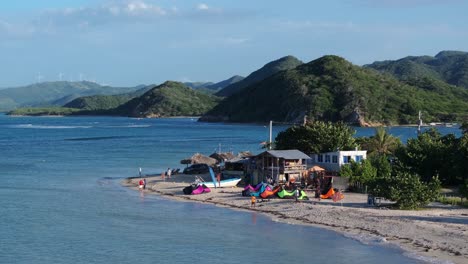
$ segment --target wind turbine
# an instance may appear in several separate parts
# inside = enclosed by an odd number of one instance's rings
[[[37,82],[40,83],[44,76],[42,76],[40,72],[39,72],[36,78],[37,78]]]

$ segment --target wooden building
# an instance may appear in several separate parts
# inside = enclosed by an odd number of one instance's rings
[[[299,150],[268,150],[255,156],[255,169],[254,176],[252,180],[253,184],[261,182],[275,183],[288,181],[292,179],[299,180],[304,171],[307,169],[307,160],[311,158]]]

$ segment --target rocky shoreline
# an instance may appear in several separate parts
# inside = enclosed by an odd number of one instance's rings
[[[272,199],[263,202],[259,200],[255,208],[250,208],[250,198],[241,196],[242,188],[219,188],[200,195],[184,195],[182,189],[194,181],[194,175],[179,174],[163,181],[159,175],[147,176],[147,189],[141,191],[148,194],[155,194],[181,201],[203,202],[238,210],[254,210],[269,215],[273,220],[293,224],[313,225],[330,229],[355,238],[373,236],[375,241],[394,244],[408,251],[432,260],[449,261],[455,263],[468,263],[468,209],[438,204],[434,204],[423,210],[411,211],[387,209],[386,207],[374,207],[367,205],[367,195],[352,193],[345,193],[345,198],[340,202],[335,203],[330,200],[322,200],[312,199],[297,203],[289,199]],[[138,181],[142,178],[128,178],[122,181],[122,185],[138,191]],[[309,197],[313,197],[312,193],[308,193]]]

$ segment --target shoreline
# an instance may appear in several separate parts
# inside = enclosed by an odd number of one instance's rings
[[[372,237],[374,241],[396,246],[407,252],[421,257],[425,260],[440,262],[445,261],[456,263],[468,263],[468,209],[438,204],[423,210],[413,211],[386,209],[382,207],[372,207],[367,204],[367,196],[363,194],[351,193],[345,193],[345,197],[342,202],[334,203],[330,200],[323,200],[319,201],[315,198],[297,203],[292,199],[271,199],[267,202],[263,202],[259,199],[255,208],[250,208],[250,198],[241,196],[242,187],[211,189],[211,192],[198,195],[184,195],[182,189],[192,183],[195,175],[176,174],[171,178],[163,181],[159,175],[147,175],[147,189],[140,192],[157,195],[164,196],[172,200],[205,203],[236,210],[255,211],[266,215],[275,221],[292,224],[308,225],[332,230],[352,239],[366,243],[359,238],[366,237]],[[142,178],[136,177],[130,177],[120,181],[123,186],[138,191],[138,181]],[[311,193],[307,193],[309,197],[313,197]]]

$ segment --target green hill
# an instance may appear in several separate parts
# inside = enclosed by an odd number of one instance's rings
[[[230,85],[238,82],[244,79],[244,77],[237,75],[236,75],[224,80],[216,83],[210,82],[186,82],[183,84],[193,89],[209,94],[213,94]]]
[[[122,94],[112,95],[97,95],[80,97],[66,103],[63,107],[68,108],[72,108],[84,110],[92,110],[90,111],[99,110],[104,110],[113,109],[127,102],[133,98],[140,96],[152,88],[152,86],[143,86],[143,87],[134,92]]]
[[[375,69],[382,72],[391,74],[400,79],[405,80],[417,78],[431,78],[446,82],[449,84],[458,86],[468,88],[468,53],[460,51],[442,51],[434,57],[428,56],[411,56],[392,61],[391,60],[375,62],[363,67]]]
[[[325,56],[318,59],[286,71],[279,72],[264,80],[249,86],[240,92],[227,98],[201,118],[200,121],[255,122],[265,122],[269,120],[292,122],[301,121],[306,114],[309,119],[316,120],[344,121],[349,123],[363,125],[416,123],[418,111],[422,109],[426,122],[447,119],[453,120],[468,114],[468,91],[430,78],[422,79],[418,82],[412,82],[404,83],[388,75],[381,74],[372,70],[353,65],[342,58],[335,56]]]
[[[205,113],[216,105],[220,99],[215,96],[202,93],[192,89],[179,82],[168,81],[153,88],[142,95],[131,100],[112,111],[114,114],[126,116],[139,117],[159,117],[182,116],[199,116]]]
[[[63,99],[70,100],[82,96],[86,96],[99,94],[104,95],[119,94],[134,91],[138,88],[137,87],[127,88],[122,88],[106,86],[102,86],[96,83],[87,81],[77,82],[58,81],[56,82],[47,82],[32,84],[27,86],[12,88],[0,89],[0,111],[5,111],[20,107],[41,106],[60,106],[67,102]]]
[[[226,97],[236,93],[240,91],[246,87],[262,80],[278,72],[286,70],[292,69],[302,64],[303,62],[292,56],[286,56],[276,60],[268,63],[261,68],[259,70],[255,71],[245,78],[226,87],[216,93],[217,96],[221,96]]]

